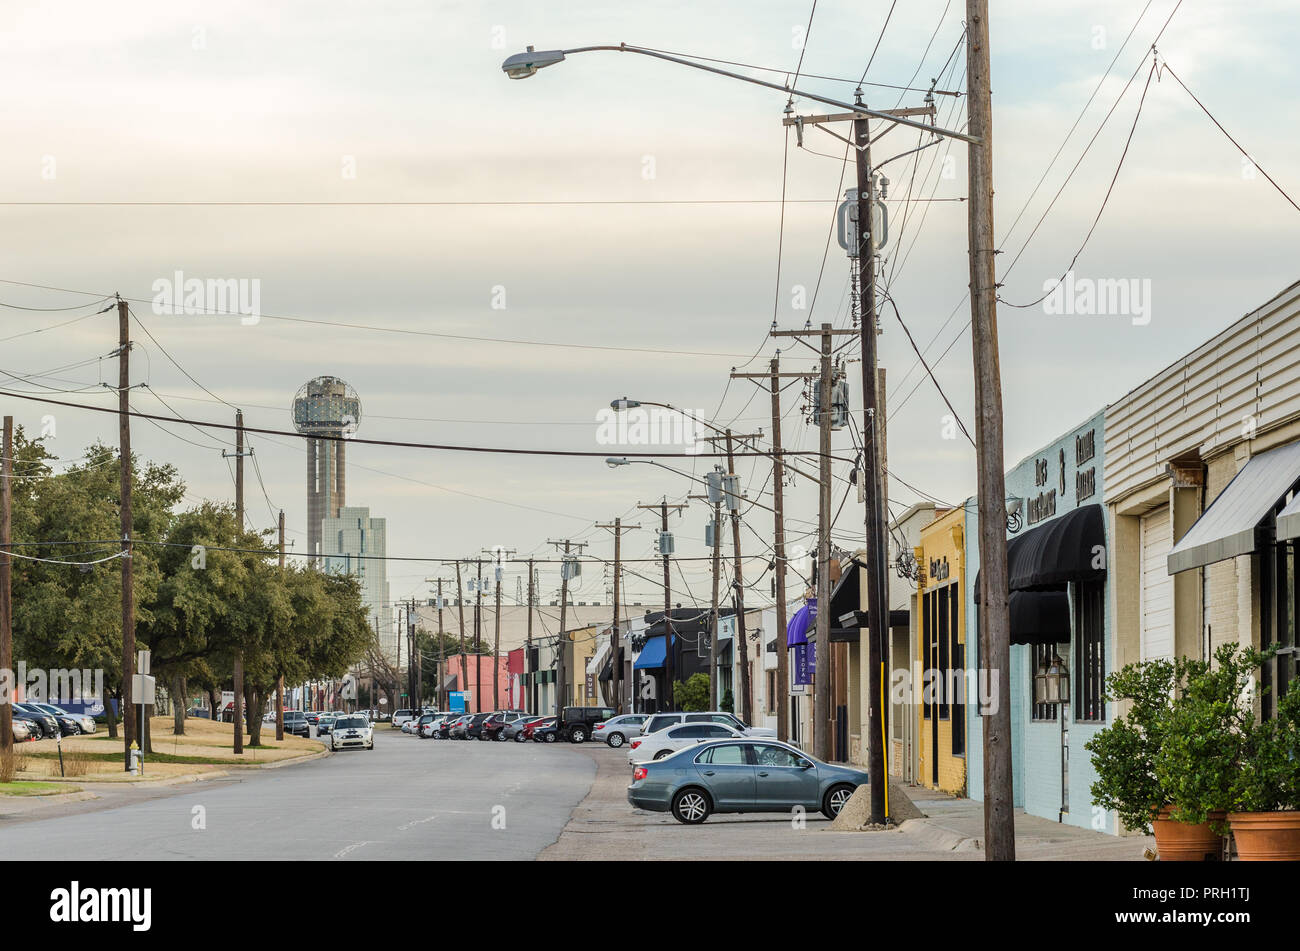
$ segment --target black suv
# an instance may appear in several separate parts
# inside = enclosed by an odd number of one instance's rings
[[[465,739],[479,739],[483,726],[485,722],[495,715],[491,712],[475,714],[467,724],[465,732]]]
[[[294,735],[306,737],[310,737],[310,730],[308,721],[304,712],[299,710],[285,710],[283,716],[285,732]]]
[[[582,743],[591,737],[594,725],[615,715],[616,711],[608,707],[565,707],[562,711],[562,717],[557,731],[562,738],[574,743]]]

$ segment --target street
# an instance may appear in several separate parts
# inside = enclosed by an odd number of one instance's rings
[[[104,809],[95,801],[72,804],[61,817],[0,817],[0,854],[53,860],[128,859],[170,860],[257,859],[262,860],[531,859],[557,838],[575,805],[586,795],[596,771],[591,758],[576,749],[554,746],[420,741],[385,728],[376,729],[374,751],[348,751],[287,768],[242,771],[229,778],[154,790],[156,797]],[[206,829],[193,829],[196,806],[205,812]],[[107,797],[124,795],[118,790],[106,790]]]

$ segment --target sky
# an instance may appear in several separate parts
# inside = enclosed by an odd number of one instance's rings
[[[617,4],[588,2],[142,2],[121,9],[72,0],[56,4],[10,2],[1,9],[0,303],[0,319],[0,386],[98,406],[116,405],[113,312],[79,320],[103,294],[121,293],[148,334],[133,325],[133,406],[143,411],[228,423],[239,405],[249,426],[289,430],[293,392],[312,376],[336,374],[358,389],[364,406],[358,437],[477,446],[629,452],[601,441],[598,413],[617,397],[669,403],[741,432],[771,432],[770,398],[729,370],[762,371],[780,345],[785,370],[811,370],[812,352],[767,330],[849,322],[848,262],[829,229],[846,184],[843,142],[809,128],[802,144],[782,126],[784,94],[652,58],[613,51],[577,54],[521,83],[505,78],[500,61],[530,44],[545,49],[624,43],[745,64],[722,67],[783,83],[802,60],[799,90],[846,100],[866,68],[865,101],[876,109],[919,104],[934,81],[940,126],[962,128],[965,91],[961,1],[825,3],[751,2]],[[1008,467],[1113,401],[1297,279],[1297,212],[1258,169],[1300,198],[1299,10],[1282,0],[1058,0],[992,3],[995,214],[1003,303],[999,317]],[[453,560],[501,545],[520,556],[555,557],[551,540],[572,538],[607,560],[613,537],[596,523],[629,521],[624,557],[653,558],[657,515],[635,506],[704,490],[684,476],[643,464],[609,469],[601,459],[495,455],[356,445],[349,448],[348,501],[387,519],[390,556]],[[975,492],[974,457],[898,321],[904,320],[960,418],[972,426],[964,146],[948,141],[888,164],[890,239],[880,255],[893,304],[881,311],[880,360],[887,374],[889,489],[895,513],[920,496],[958,503]],[[281,507],[299,551],[306,544],[305,449],[295,437],[254,436],[247,509],[254,526],[269,529]],[[190,501],[234,498],[226,432],[134,421],[136,452],[177,464]],[[179,271],[187,278],[237,280],[257,290],[260,318],[156,312],[154,294]],[[71,464],[93,440],[116,441],[112,416],[0,396],[0,407],[31,430],[53,415],[52,451]],[[1036,301],[1082,249],[1072,270],[1083,282],[1130,281],[1145,306],[1120,315],[1048,314]],[[432,561],[389,564],[392,598],[422,597],[453,569]],[[792,543],[809,545],[817,496],[809,479],[786,489]],[[707,507],[697,502],[672,520],[679,556],[702,558]],[[772,517],[758,504],[746,513],[747,581],[762,574]],[[786,447],[815,449],[797,383],[782,395]],[[702,559],[674,569],[675,601],[707,600],[711,577]],[[736,466],[752,502],[770,504],[770,466],[749,458]],[[662,596],[656,566],[632,561],[627,597],[649,603]],[[1153,40],[1163,60],[1254,159],[1250,165],[1168,71],[1148,78]],[[846,549],[862,539],[862,509],[849,492],[833,536]],[[879,163],[922,144],[916,132],[893,130],[872,151]],[[585,569],[574,600],[607,600],[608,568]],[[686,455],[668,464],[698,477],[711,463]],[[559,570],[540,567],[542,598],[554,598]],[[859,406],[860,366],[848,363],[852,405]],[[507,567],[504,595],[511,600],[524,572]],[[848,430],[835,433],[836,454],[853,455]],[[796,96],[796,114],[828,111]],[[769,600],[765,574],[749,600]]]

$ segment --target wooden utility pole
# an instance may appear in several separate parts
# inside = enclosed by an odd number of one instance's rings
[[[661,549],[664,583],[664,594],[665,694],[659,711],[670,711],[674,709],[673,699],[674,693],[673,668],[673,646],[674,626],[672,616],[670,566],[670,551],[666,550],[662,542],[669,537],[668,513],[670,508],[680,510],[687,508],[685,504],[669,505],[665,497],[659,505],[638,504],[638,508],[650,510],[659,510],[661,514]]]
[[[461,671],[461,692],[463,693],[467,679],[467,664],[465,640],[465,627],[461,565],[461,560],[456,560],[455,565],[456,573],[458,618],[459,624]]]
[[[568,539],[562,541],[548,541],[558,549],[563,544],[562,579],[560,598],[560,615],[556,643],[556,678],[556,718],[557,736],[562,726],[562,715],[564,704],[564,697],[567,687],[564,666],[564,653],[567,639],[566,635],[568,586],[573,566],[578,564],[576,558],[570,559],[572,548],[576,546],[580,554],[588,543],[575,543]]]
[[[284,734],[283,718],[284,710],[284,678],[282,673],[277,679],[275,700],[276,738],[277,742],[283,740]],[[278,520],[278,563],[282,574],[285,567],[285,520],[284,511],[280,510]]]
[[[860,333],[853,329],[834,330],[830,323],[822,323],[820,330],[788,331],[772,331],[772,336],[801,338],[805,336],[820,337],[818,416],[820,439],[818,489],[819,531],[816,586],[817,608],[815,637],[814,710],[813,727],[815,756],[829,762],[832,755],[831,735],[832,729],[831,690],[830,610],[831,506],[831,433],[834,366],[832,362],[833,338],[838,335]]]
[[[503,577],[503,564],[506,557],[515,554],[516,550],[499,547],[491,550],[483,550],[494,555],[495,618],[494,625],[493,683],[494,691],[493,698],[494,710],[499,702],[499,663],[501,616],[501,588]]]
[[[751,718],[750,683],[744,601],[744,587],[740,535],[741,520],[739,511],[740,497],[737,482],[737,492],[728,498],[733,540],[733,575],[732,590],[735,615],[735,638],[737,675],[734,681],[737,686],[737,702],[732,705],[740,710],[740,719],[748,724]],[[735,483],[734,445],[733,440],[749,441],[761,438],[761,434],[734,435],[728,427],[721,436],[701,437],[701,441],[715,442],[721,440],[725,441],[728,464],[728,474]]]
[[[789,659],[786,641],[787,611],[785,535],[784,530],[784,490],[785,464],[782,456],[780,380],[786,378],[815,379],[818,374],[779,371],[779,354],[771,360],[769,373],[732,373],[732,378],[764,379],[770,391],[772,418],[772,433],[774,544],[777,634],[776,701],[778,740],[787,741],[789,734]]]
[[[234,705],[233,709],[234,731],[233,751],[235,755],[242,755],[244,747],[243,738],[244,726],[244,670],[242,650],[235,650],[233,667],[233,685]],[[245,455],[242,411],[236,410],[236,451],[232,454],[222,450],[223,457],[235,456],[235,511],[237,533],[242,533],[244,526],[244,466],[243,462]]]
[[[534,561],[530,556],[528,564],[528,581],[526,635],[526,644],[527,650],[525,668],[532,655],[533,608],[535,601],[535,590]],[[525,705],[530,713],[537,714],[536,670],[530,672],[526,671],[530,678],[529,698]]]
[[[979,142],[968,148],[968,192],[971,320],[975,387],[980,571],[979,658],[981,668],[999,674],[991,714],[982,717],[984,732],[984,790],[986,859],[1007,861],[1015,859],[1009,670],[1010,652],[1002,400],[996,308],[997,293],[993,209],[992,149],[993,145],[988,13],[988,0],[966,0],[968,133]]]
[[[720,594],[721,550],[721,498],[713,500],[712,525],[712,577],[710,657],[710,710],[719,710],[719,650],[720,612],[719,608]]]
[[[598,524],[597,527],[612,531],[614,538],[613,587],[613,613],[611,635],[611,643],[612,659],[611,663],[612,677],[611,681],[613,702],[617,715],[623,713],[622,674],[622,654],[620,624],[620,583],[621,561],[621,536],[624,531],[638,529],[639,525],[622,526],[621,518],[616,517],[613,524]]]
[[[14,470],[14,417],[6,415],[3,420],[3,442],[2,475],[0,479],[0,675],[13,670],[12,651],[12,569],[10,553],[12,542],[12,482]],[[0,752],[7,753],[12,752],[13,742],[11,697],[0,697]]]
[[[132,545],[133,523],[131,500],[133,473],[130,436],[129,373],[129,356],[131,345],[129,330],[129,312],[127,302],[119,297],[117,304],[119,323],[119,442],[120,464],[120,528],[122,536],[121,583],[122,647],[122,683],[120,691],[124,749],[124,771],[131,771],[132,750],[136,737],[132,690],[135,658],[135,614]]]
[[[868,622],[868,718],[863,730],[868,734],[868,768],[872,825],[885,824],[887,775],[884,743],[887,733],[887,711],[882,700],[889,617],[886,542],[887,524],[882,488],[883,420],[879,412],[875,264],[875,245],[877,237],[873,232],[873,211],[875,204],[875,185],[871,159],[869,118],[860,114],[852,123],[856,157],[858,228],[857,250],[859,293],[862,311],[860,325],[863,415],[862,430],[862,458],[867,562]],[[855,102],[862,105],[860,87]]]
[[[444,579],[440,578],[435,579],[425,578],[426,583],[437,583],[436,603],[438,623],[438,653],[437,676],[434,700],[435,705],[439,711],[447,711],[448,703],[444,686],[446,676],[445,667],[445,651],[444,606],[443,587]]]

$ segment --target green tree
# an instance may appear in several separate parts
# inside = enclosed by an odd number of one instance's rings
[[[708,676],[702,673],[695,673],[684,682],[678,681],[674,693],[677,708],[685,712],[708,710],[710,692]]]

